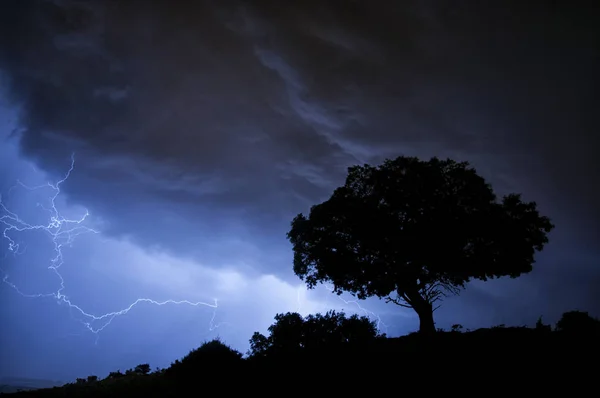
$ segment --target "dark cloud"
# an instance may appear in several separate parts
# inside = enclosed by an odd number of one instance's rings
[[[9,77],[9,97],[22,108],[21,151],[48,170],[63,171],[73,150],[78,155],[73,184],[65,188],[72,198],[93,208],[110,222],[110,232],[210,259],[217,265],[224,252],[210,249],[209,243],[222,236],[244,236],[262,249],[253,262],[261,269],[288,275],[290,255],[284,236],[290,217],[326,196],[341,180],[346,166],[360,162],[375,162],[397,154],[449,156],[472,161],[501,191],[523,191],[528,199],[536,199],[558,225],[549,250],[574,253],[596,247],[599,223],[597,178],[600,168],[597,160],[598,52],[597,11],[573,2],[559,7],[511,1],[496,5],[481,2],[297,1],[261,1],[142,2],[5,1],[0,18],[0,68]],[[568,265],[547,265],[559,275],[570,273]],[[536,283],[545,279],[540,270]]]

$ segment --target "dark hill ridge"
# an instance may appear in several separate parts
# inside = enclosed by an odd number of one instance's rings
[[[417,333],[395,338],[377,338],[367,343],[328,345],[314,350],[297,348],[274,352],[261,357],[251,355],[243,359],[240,353],[217,340],[206,343],[166,369],[146,374],[132,369],[124,374],[115,373],[103,380],[80,379],[75,383],[56,388],[21,392],[14,397],[176,397],[199,396],[218,386],[219,394],[265,393],[282,394],[299,388],[318,395],[355,393],[358,386],[368,386],[369,394],[402,390],[421,380],[429,380],[423,391],[448,391],[449,383],[456,386],[451,388],[482,391],[503,389],[534,392],[551,392],[560,386],[569,388],[569,392],[587,388],[597,372],[594,362],[600,353],[600,334],[598,330],[558,331],[543,325],[537,328],[515,327],[498,327],[465,332],[439,332],[429,337]]]

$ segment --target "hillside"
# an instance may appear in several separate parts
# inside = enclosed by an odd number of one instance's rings
[[[502,389],[537,392],[551,392],[560,386],[572,392],[588,387],[596,373],[595,361],[600,353],[600,334],[597,328],[584,330],[552,330],[549,326],[540,324],[537,328],[514,327],[498,327],[465,332],[455,331],[440,331],[429,337],[417,333],[395,338],[378,337],[368,342],[322,345],[317,349],[289,348],[271,351],[266,355],[245,356],[217,340],[206,343],[166,369],[150,373],[148,364],[139,365],[123,374],[114,372],[103,380],[81,379],[61,387],[16,393],[13,397],[183,397],[207,394],[246,394],[251,393],[283,395],[300,391],[311,394],[357,394],[356,388],[361,388],[361,394],[398,393],[410,386],[424,392],[456,390],[466,392],[474,389],[480,392]]]

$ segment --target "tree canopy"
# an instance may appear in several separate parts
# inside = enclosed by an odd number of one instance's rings
[[[250,356],[262,356],[272,353],[287,353],[303,349],[310,350],[342,344],[364,343],[379,337],[384,337],[377,331],[377,325],[366,317],[355,315],[348,317],[342,312],[329,311],[325,315],[318,313],[304,318],[297,313],[276,314],[274,323],[268,328],[269,336],[265,336],[259,332],[255,332],[250,340]]]
[[[287,236],[294,248],[294,272],[311,288],[322,282],[332,283],[336,293],[349,292],[361,299],[373,296],[416,310],[421,322],[421,331],[434,331],[433,305],[448,293],[456,294],[472,279],[484,280],[505,276],[514,278],[531,271],[536,251],[541,251],[548,240],[547,235],[554,227],[548,218],[540,215],[535,202],[523,202],[519,194],[509,194],[499,200],[490,185],[466,162],[433,158],[427,161],[402,156],[377,166],[367,165],[350,167],[344,185],[336,189],[328,200],[311,207],[308,217],[300,213],[294,218]]]
[[[180,360],[176,360],[166,371],[167,377],[184,378],[201,370],[206,374],[213,372],[219,372],[226,368],[230,370],[240,365],[243,354],[224,343],[218,338],[206,342],[196,349],[191,351]]]
[[[600,320],[589,315],[589,312],[574,310],[563,313],[556,325],[556,331],[581,334],[591,334],[589,333],[597,334],[600,330]]]

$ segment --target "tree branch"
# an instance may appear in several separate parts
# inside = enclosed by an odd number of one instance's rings
[[[413,308],[412,306],[406,298],[402,297],[399,295],[397,295],[397,298],[393,298],[389,296],[385,298],[386,303],[387,303],[391,302],[399,306],[406,308]],[[401,302],[404,301],[405,303]]]
[[[447,297],[451,294],[456,295],[460,292],[459,288],[450,283],[447,283],[443,281],[438,281],[431,283],[420,283],[420,293],[425,300],[427,300],[431,305]]]

